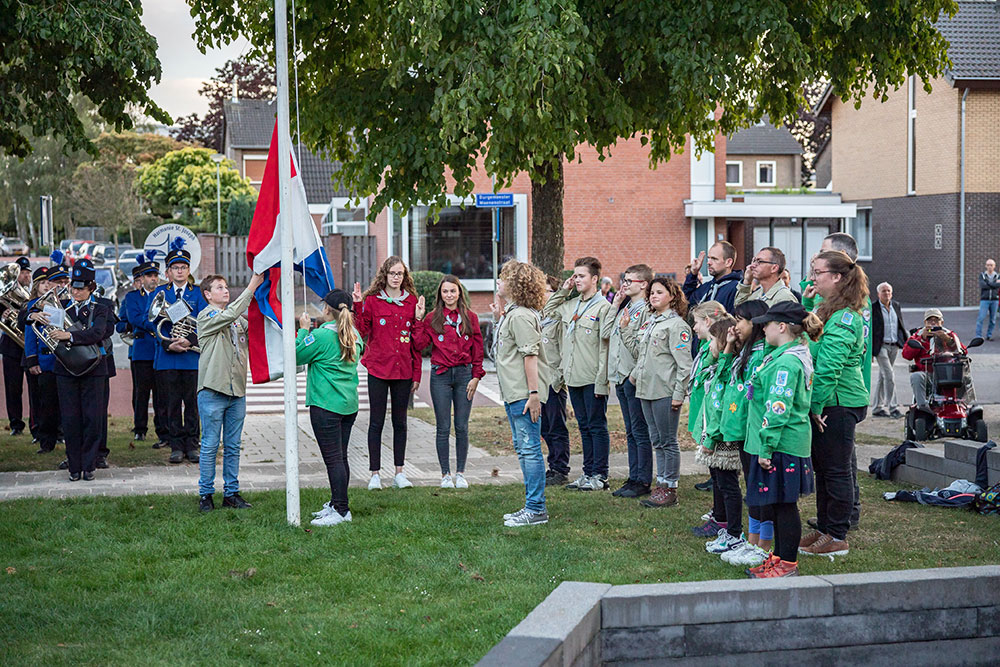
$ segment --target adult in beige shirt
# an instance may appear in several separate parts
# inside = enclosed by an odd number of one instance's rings
[[[585,490],[601,490],[607,487],[609,448],[610,444],[606,415],[609,388],[607,374],[608,342],[610,331],[611,304],[598,292],[602,264],[595,257],[582,257],[575,262],[574,273],[549,300],[543,311],[545,316],[559,318],[563,321],[562,372],[579,426],[583,448],[583,474],[566,488]],[[573,285],[579,294],[570,299]]]
[[[203,280],[200,287],[208,304],[199,314],[197,320],[198,339],[201,349],[198,373],[198,407],[201,424],[199,495],[199,509],[204,512],[215,509],[213,500],[217,453],[221,439],[223,443],[223,472],[224,488],[223,507],[244,509],[252,506],[240,496],[238,479],[241,435],[244,421],[247,365],[247,327],[243,318],[255,291],[263,282],[263,276],[255,273],[246,289],[233,303],[229,303],[229,290],[225,279],[218,275],[210,275]]]
[[[743,275],[743,279],[737,288],[735,299],[735,306],[750,300],[761,300],[770,307],[777,303],[784,301],[799,301],[780,278],[785,268],[786,261],[783,253],[780,249],[773,247],[765,247],[758,251]],[[756,289],[751,285],[754,280],[757,284]]]
[[[548,448],[546,479],[546,486],[564,485],[569,481],[570,465],[570,443],[567,425],[567,393],[561,371],[561,350],[563,331],[563,321],[557,316],[544,316],[541,321],[542,333],[542,344],[549,372],[549,382],[548,397],[543,406],[541,416],[541,437]],[[547,276],[546,301],[559,289],[561,281],[553,276]]]

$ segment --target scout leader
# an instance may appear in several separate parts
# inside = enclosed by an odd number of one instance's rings
[[[607,488],[608,466],[610,443],[606,414],[609,389],[607,374],[607,360],[609,328],[603,324],[611,314],[611,305],[598,291],[602,264],[594,257],[584,257],[576,260],[573,274],[549,300],[543,310],[543,316],[561,319],[564,325],[561,366],[581,434],[584,461],[582,475],[566,488],[584,490],[602,490]],[[569,299],[573,285],[580,295]]]

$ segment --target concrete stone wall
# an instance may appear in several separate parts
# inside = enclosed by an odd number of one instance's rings
[[[612,586],[564,582],[480,661],[484,665],[732,665],[749,661],[755,664],[782,665],[825,664],[996,665],[1000,649],[1000,565],[801,577],[775,580],[724,580],[670,584]]]

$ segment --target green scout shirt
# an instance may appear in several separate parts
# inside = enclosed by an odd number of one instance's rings
[[[561,391],[564,386],[564,382],[561,371],[561,347],[563,331],[563,324],[560,318],[545,317],[541,320],[542,336],[542,347],[544,351],[549,373],[549,386],[557,392]]]
[[[701,444],[706,448],[712,449],[723,440],[721,426],[721,421],[724,408],[724,393],[729,381],[734,355],[722,352],[717,360],[714,373],[705,384],[705,391],[706,397],[703,405],[704,421],[704,432],[705,436]]]
[[[206,388],[233,397],[245,397],[248,358],[247,323],[240,317],[246,312],[254,293],[246,291],[222,310],[210,304],[200,312],[197,318],[198,344],[201,349],[199,360],[197,391]]]
[[[355,361],[349,362],[342,359],[336,322],[328,322],[311,331],[299,329],[296,340],[296,364],[308,364],[306,402],[306,406],[315,406],[340,415],[348,415],[356,413],[359,409],[357,364],[361,357],[364,347],[360,334],[357,339]]]
[[[543,404],[548,396],[549,374],[542,338],[542,332],[539,314],[531,309],[508,303],[498,325],[496,334],[495,365],[504,403],[512,403],[529,398],[529,389],[524,366],[524,357],[536,355],[538,368],[538,398]]]
[[[637,399],[656,400],[668,397],[681,402],[686,395],[689,375],[692,362],[690,349],[692,334],[688,324],[671,309],[665,313],[653,315],[640,327],[637,363],[631,374],[635,382]]]
[[[819,341],[809,343],[815,367],[812,390],[812,413],[819,415],[827,406],[867,407],[870,393],[865,386],[861,370],[865,351],[864,326],[861,314],[846,308],[835,312],[825,324]]]
[[[639,348],[639,330],[649,317],[650,313],[645,300],[640,298],[630,303],[616,315],[610,311],[603,324],[609,329],[608,356],[608,379],[611,384],[618,385],[622,383],[628,378],[635,366]]]
[[[765,356],[767,345],[763,339],[754,344],[742,376],[740,376],[736,367],[740,355],[734,357],[730,370],[729,379],[723,395],[723,406],[721,420],[722,441],[741,442],[746,440],[749,401],[746,396],[749,379],[755,368],[759,366]]]
[[[871,379],[873,356],[873,334],[871,322],[872,303],[870,298],[866,297],[866,304],[862,314],[865,330],[865,338],[866,344],[864,357],[861,368],[865,386],[870,394],[872,385]],[[803,296],[802,304],[807,311],[814,312],[822,301],[822,296],[816,295],[812,297]],[[801,280],[800,286],[804,296],[805,288],[814,285],[812,280]]]
[[[563,335],[561,349],[561,369],[565,384],[573,388],[594,384],[596,395],[609,395],[607,364],[608,340],[602,334],[602,324],[611,314],[611,305],[599,291],[585,301],[579,296],[569,299],[570,290],[560,289],[552,295],[542,311],[546,317],[557,317],[563,321]]]
[[[811,398],[810,384],[812,371],[812,363],[808,347],[801,339],[783,345],[766,355],[759,368],[751,378],[753,396],[749,405],[747,434],[744,450],[761,458],[771,458],[774,452],[782,452],[793,456],[808,457],[811,452],[811,428],[809,415]]]
[[[784,285],[783,281],[779,279],[771,288],[765,291],[760,285],[751,291],[752,285],[748,285],[741,281],[738,285],[735,300],[735,306],[747,301],[756,300],[763,300],[768,307],[770,307],[777,303],[785,301],[798,301],[789,288]]]
[[[688,430],[696,441],[700,438],[700,432],[699,422],[702,417],[702,410],[704,399],[704,393],[692,390],[689,399],[688,412]],[[711,362],[708,343],[703,341],[700,346],[698,354],[695,358],[689,374],[689,379],[692,387],[704,382],[705,369]]]

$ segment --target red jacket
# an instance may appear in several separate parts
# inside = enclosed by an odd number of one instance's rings
[[[964,354],[968,351],[955,333],[951,331],[946,331],[953,338],[954,348],[950,349],[942,349],[941,345],[933,335],[927,339],[922,338],[921,335],[923,328],[921,328],[907,340],[914,340],[921,345],[922,350],[918,350],[907,345],[902,346],[902,357],[913,362],[919,371],[925,371],[924,364],[919,360],[935,354],[942,354],[948,352]]]
[[[416,320],[415,316],[416,296],[408,293],[401,306],[371,294],[361,302],[354,302],[355,325],[366,343],[361,362],[371,375],[384,380],[409,379],[419,382],[421,377],[421,360],[418,348],[413,345],[411,333]]]
[[[419,350],[425,349],[428,345],[432,345],[431,362],[433,366],[439,366],[437,373],[444,373],[448,368],[471,364],[473,377],[482,378],[486,374],[483,368],[484,349],[478,318],[475,313],[468,312],[468,323],[472,333],[460,335],[456,326],[445,325],[441,334],[436,333],[431,325],[434,315],[433,311],[428,313],[423,321],[418,321],[414,331],[413,339],[415,348]],[[445,309],[445,317],[457,322],[458,312]]]

